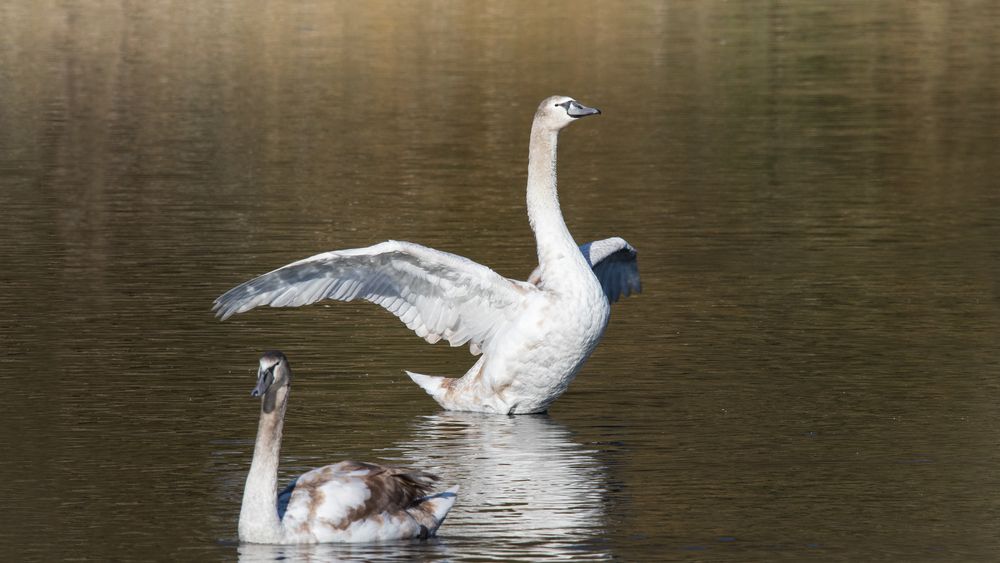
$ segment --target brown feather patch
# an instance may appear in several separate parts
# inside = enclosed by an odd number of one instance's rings
[[[370,491],[370,497],[362,504],[352,509],[338,522],[325,521],[324,524],[338,530],[344,530],[354,523],[365,520],[383,521],[384,515],[418,507],[423,510],[421,499],[433,492],[431,487],[440,479],[436,475],[407,468],[388,467],[362,462],[346,461],[337,465],[337,470],[345,472],[368,471],[367,475],[359,476]],[[314,516],[311,509],[310,517]]]

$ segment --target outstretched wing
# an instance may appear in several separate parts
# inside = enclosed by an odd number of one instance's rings
[[[632,293],[641,293],[641,282],[638,270],[636,249],[623,239],[618,236],[581,245],[581,250],[591,265],[608,298],[611,303],[616,302],[621,295],[628,296]]]
[[[623,293],[627,297],[632,293],[641,293],[641,282],[638,270],[636,249],[619,236],[606,239],[590,242],[580,246],[581,251],[592,268],[602,287],[608,299],[612,303],[616,302]],[[541,280],[541,268],[537,267],[529,277],[528,282],[537,286]]]
[[[292,263],[233,288],[215,300],[213,310],[223,319],[259,306],[296,307],[327,299],[349,301],[359,298],[380,305],[401,319],[406,326],[432,344],[443,338],[455,347],[470,342],[474,354],[517,313],[518,306],[531,286],[505,278],[488,268],[463,257],[407,242],[387,241],[367,248],[327,252]]]

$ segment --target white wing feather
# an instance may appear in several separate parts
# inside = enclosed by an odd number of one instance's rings
[[[641,293],[641,282],[638,270],[636,249],[623,239],[618,237],[594,241],[581,245],[580,249],[590,265],[599,281],[610,303],[615,303],[623,294],[627,297],[632,293]],[[542,277],[541,266],[533,271],[528,280],[529,284],[538,285]]]
[[[502,277],[491,269],[463,257],[407,242],[387,241],[366,248],[326,252],[292,263],[233,288],[215,300],[213,310],[223,319],[259,306],[296,307],[327,299],[349,301],[360,298],[381,306],[400,318],[405,325],[432,344],[443,338],[453,347],[468,343],[475,355],[491,337],[517,314],[518,306],[534,287]]]

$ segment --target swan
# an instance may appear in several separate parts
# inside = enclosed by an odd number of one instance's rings
[[[559,132],[570,123],[601,112],[562,95],[546,98],[536,110],[531,129],[527,189],[527,212],[537,243],[538,265],[527,281],[511,280],[467,258],[412,243],[391,240],[364,248],[325,252],[287,265],[235,287],[216,299],[213,309],[222,320],[259,306],[294,307],[329,299],[348,301],[359,298],[381,305],[431,344],[443,339],[457,347],[469,342],[471,353],[481,356],[461,379],[406,373],[445,409],[508,414],[542,413],[564,392],[600,340],[607,325],[611,303],[641,289],[635,248],[618,236],[577,246],[564,222],[557,195],[556,153]]]
[[[281,492],[277,493],[277,473],[284,418],[293,375],[287,358],[280,351],[270,351],[260,357],[257,383],[250,395],[261,398],[261,412],[253,458],[246,482],[238,526],[239,540],[250,543],[288,544],[339,542],[360,542],[434,536],[457,498],[457,486],[442,493],[432,494],[430,490],[439,477],[425,472],[352,461],[344,461],[309,471],[296,478]]]

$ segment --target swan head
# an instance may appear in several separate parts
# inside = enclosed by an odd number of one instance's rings
[[[584,106],[574,99],[566,96],[551,96],[543,101],[539,106],[534,118],[536,123],[551,130],[556,131],[560,130],[569,124],[581,118],[592,115],[599,115],[601,111],[595,108]]]
[[[269,391],[276,390],[280,388],[291,384],[291,370],[286,356],[281,351],[268,351],[263,354],[259,361],[258,376],[256,387],[251,392],[251,397],[262,397],[267,395]]]

